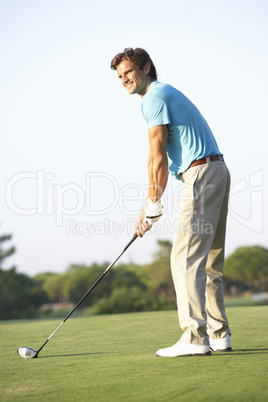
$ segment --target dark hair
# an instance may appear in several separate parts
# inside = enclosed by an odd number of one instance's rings
[[[149,55],[144,49],[140,48],[125,48],[123,52],[119,53],[112,59],[111,64],[111,68],[112,70],[116,70],[118,65],[123,61],[125,60],[129,60],[130,61],[139,67],[139,69],[143,69],[145,65],[145,64],[149,62],[151,64],[151,68],[148,74],[148,76],[154,80],[157,80],[157,74],[156,69]]]

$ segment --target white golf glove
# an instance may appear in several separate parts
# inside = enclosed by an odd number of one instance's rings
[[[155,203],[150,199],[148,199],[145,209],[145,216],[144,221],[148,223],[151,226],[160,219],[163,214],[163,210],[160,199]]]

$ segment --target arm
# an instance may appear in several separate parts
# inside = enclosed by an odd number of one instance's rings
[[[167,125],[162,125],[160,126],[156,126],[149,129],[149,140],[150,148],[148,162],[149,188],[148,192],[148,196],[153,202],[157,202],[161,197],[165,189],[167,181],[168,175],[168,163],[166,151],[166,147],[168,134]]]
[[[161,126],[156,126],[149,129],[149,142],[150,148],[149,152],[148,165],[149,187],[148,192],[147,199],[137,220],[136,227],[136,232],[141,238],[151,227],[144,221],[146,204],[148,199],[150,199],[155,203],[160,199],[165,189],[167,183],[168,175],[168,163],[166,151],[166,147],[168,134],[167,125],[159,125]]]

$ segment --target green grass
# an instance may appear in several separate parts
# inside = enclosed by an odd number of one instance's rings
[[[239,307],[258,306],[267,306],[268,304],[268,299],[254,299],[252,295],[250,296],[242,296],[226,298],[225,302],[225,306],[228,307]]]
[[[225,354],[214,354],[210,357],[156,358],[155,351],[159,348],[171,345],[177,341],[181,334],[178,323],[176,311],[141,313],[104,316],[94,316],[86,318],[70,318],[44,348],[37,359],[23,360],[16,353],[18,346],[29,346],[37,350],[59,324],[61,320],[46,320],[2,322],[0,326],[1,341],[0,401],[7,401],[117,401],[268,401],[268,383],[267,379],[268,367],[268,305],[258,307],[234,307],[227,309],[229,319],[233,335],[232,339],[234,352]]]

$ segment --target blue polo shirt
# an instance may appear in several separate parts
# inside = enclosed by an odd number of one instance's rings
[[[222,155],[218,148],[216,141],[207,123],[199,111],[191,101],[177,89],[167,84],[156,81],[152,82],[148,91],[142,99],[142,113],[147,123],[148,129],[155,126],[162,125],[167,125],[168,131],[167,147],[166,148],[169,164],[169,169],[176,178],[180,179],[179,174],[187,170],[194,160],[201,159],[208,156],[217,155]]]

